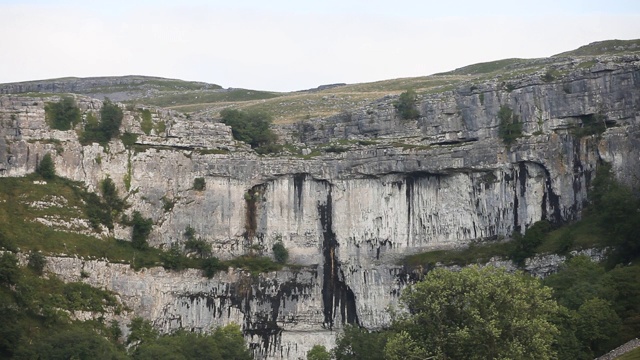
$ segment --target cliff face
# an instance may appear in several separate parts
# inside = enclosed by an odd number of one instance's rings
[[[92,188],[109,175],[134,207],[155,222],[150,244],[161,247],[184,240],[183,233],[188,225],[213,246],[215,255],[227,259],[259,248],[268,249],[280,239],[291,254],[290,261],[302,267],[256,277],[235,270],[208,280],[193,271],[171,274],[157,268],[136,272],[123,265],[87,261],[92,268],[90,282],[118,291],[133,310],[167,331],[179,327],[201,330],[233,321],[241,323],[257,354],[271,358],[296,359],[316,344],[332,345],[336,329],[349,322],[376,329],[390,322],[386,307],[395,305],[408,278],[396,261],[408,254],[431,249],[461,246],[469,242],[506,237],[544,218],[558,224],[579,218],[596,165],[601,160],[611,162],[619,180],[632,184],[640,170],[640,60],[636,57],[608,58],[587,69],[576,70],[555,81],[544,82],[537,76],[468,86],[444,93],[421,95],[419,103],[420,119],[409,121],[397,118],[392,96],[343,115],[281,127],[279,131],[290,141],[302,142],[309,148],[342,139],[349,150],[312,157],[259,156],[233,140],[229,128],[210,119],[188,119],[174,112],[153,109],[153,123],[165,122],[166,130],[143,133],[136,110],[126,110],[122,130],[139,134],[136,146],[126,147],[116,139],[106,149],[96,144],[81,146],[74,131],[52,131],[45,122],[44,103],[53,100],[7,96],[0,98],[0,175],[20,176],[33,171],[39,159],[48,151],[54,155],[58,175],[85,182]],[[498,137],[498,110],[505,105],[512,109],[523,124],[523,136],[508,148]],[[52,262],[51,270],[70,278],[76,276],[82,260],[61,258]],[[604,134],[578,137],[575,132],[594,118],[607,122]],[[78,96],[76,100],[84,112],[98,112],[102,102]],[[207,187],[201,191],[193,190],[193,180],[203,177]],[[129,238],[128,229],[118,228],[115,236]]]

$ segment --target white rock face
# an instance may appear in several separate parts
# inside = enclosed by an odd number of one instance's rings
[[[335,117],[321,120],[320,124],[299,124],[280,131],[295,130],[311,145],[340,138],[365,139],[377,136],[381,144],[313,158],[261,157],[232,140],[230,128],[209,119],[188,119],[171,111],[153,109],[153,123],[165,122],[165,131],[143,134],[137,112],[126,110],[122,129],[139,135],[136,145],[127,149],[118,138],[109,143],[108,150],[97,144],[81,146],[75,131],[52,131],[45,122],[44,103],[56,99],[31,99],[12,96],[0,97],[0,176],[20,176],[33,172],[40,158],[51,152],[59,175],[84,182],[94,190],[108,175],[136,210],[155,221],[150,243],[160,248],[184,241],[184,228],[193,227],[197,235],[212,244],[216,256],[228,259],[261,249],[268,256],[274,243],[282,240],[297,268],[256,276],[236,270],[206,280],[197,271],[169,272],[156,268],[135,272],[126,265],[66,258],[52,259],[49,269],[69,280],[77,280],[82,269],[91,274],[87,282],[116,291],[133,312],[150,320],[164,332],[181,327],[202,332],[232,322],[240,323],[257,356],[272,359],[299,359],[315,344],[333,346],[336,332],[347,323],[356,323],[374,330],[390,324],[389,306],[398,306],[398,297],[413,275],[399,263],[406,255],[427,250],[462,246],[474,240],[507,238],[515,231],[522,231],[542,218],[557,223],[578,219],[587,197],[588,188],[599,160],[610,161],[619,178],[629,184],[640,171],[640,112],[640,70],[637,59],[612,69],[571,75],[564,90],[561,83],[544,84],[537,80],[523,81],[510,93],[496,84],[425,97],[419,106],[422,117],[414,122],[401,121],[395,115],[390,97],[354,113],[350,120]],[[521,117],[525,136],[508,148],[497,137],[497,111],[506,103]],[[574,137],[570,129],[581,124],[582,118],[600,112],[617,125],[600,136]],[[543,275],[553,271],[561,259],[537,259],[529,266]],[[102,102],[78,96],[76,100],[84,112],[98,113]],[[194,179],[202,177],[206,183],[204,191],[193,190]],[[116,228],[115,236],[129,239],[129,228]],[[393,145],[400,140],[406,147]]]

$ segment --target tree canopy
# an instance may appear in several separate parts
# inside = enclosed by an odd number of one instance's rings
[[[430,271],[423,280],[408,289],[401,297],[410,314],[398,320],[395,326],[402,331],[399,335],[410,338],[399,342],[393,337],[385,350],[396,359],[403,354],[427,354],[439,359],[549,359],[556,358],[552,345],[558,330],[550,320],[558,312],[558,306],[551,297],[551,289],[543,286],[535,278],[519,273],[511,274],[500,268],[471,266],[458,272],[441,269]]]
[[[222,122],[232,128],[232,132],[234,139],[248,143],[253,149],[262,150],[267,150],[276,143],[277,137],[275,133],[269,128],[272,121],[271,116],[263,112],[253,111],[246,112],[241,110],[231,109],[225,109],[220,112],[222,118]]]

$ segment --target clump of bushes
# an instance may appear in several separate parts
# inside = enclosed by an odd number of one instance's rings
[[[100,112],[100,121],[92,117],[88,117],[85,126],[84,132],[80,135],[80,141],[83,145],[87,145],[91,143],[99,143],[104,145],[119,134],[119,129],[123,119],[123,112],[118,105],[107,99],[103,104],[103,106]]]
[[[45,117],[49,124],[53,129],[66,131],[70,129],[80,122],[81,118],[80,110],[77,106],[73,98],[69,97],[65,97],[61,101],[53,103],[47,103],[45,106]]]
[[[277,137],[275,133],[271,130],[270,125],[272,121],[271,116],[263,112],[253,111],[246,112],[241,110],[231,109],[224,109],[221,113],[223,123],[231,127],[234,139],[248,143],[254,149],[259,152],[265,153],[274,151],[279,148],[276,145]]]
[[[394,105],[399,114],[402,119],[407,120],[413,120],[419,118],[420,114],[416,107],[417,97],[416,93],[412,90],[408,90],[400,94],[398,101]]]

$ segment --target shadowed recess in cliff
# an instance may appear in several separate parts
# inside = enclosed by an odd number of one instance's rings
[[[294,212],[297,219],[302,217],[304,208],[303,205],[303,194],[304,194],[303,190],[304,182],[307,176],[307,175],[301,173],[293,175],[293,181],[295,197],[294,202]]]
[[[246,241],[251,245],[252,239],[256,236],[257,224],[257,203],[262,197],[264,193],[264,185],[256,185],[246,192],[244,196],[246,208],[245,217],[245,232],[244,236]]]
[[[324,259],[323,272],[323,286],[322,291],[324,319],[323,327],[333,329],[335,317],[339,312],[341,322],[351,324],[359,324],[354,293],[345,283],[343,273],[340,268],[340,264],[336,255],[338,244],[335,233],[332,228],[332,198],[331,185],[327,182],[327,197],[325,203],[318,203],[318,211],[322,228],[323,240],[323,255]]]
[[[407,246],[409,246],[412,239],[412,233],[414,214],[414,204],[416,204],[415,199],[417,195],[416,190],[416,186],[418,183],[418,188],[420,188],[419,182],[423,179],[426,179],[431,177],[435,177],[438,183],[442,175],[425,172],[413,172],[407,174],[405,178],[406,187],[405,190],[407,209]],[[423,228],[425,226],[423,223]]]

